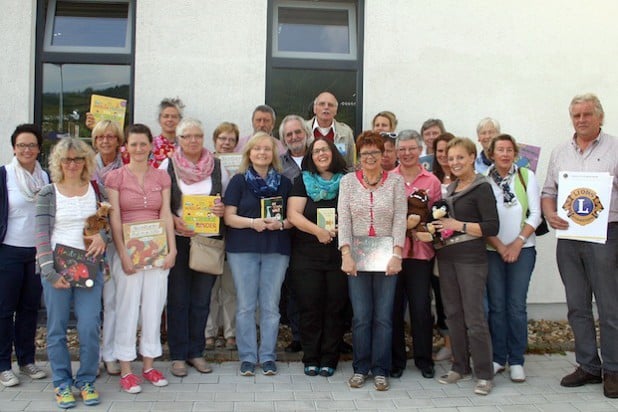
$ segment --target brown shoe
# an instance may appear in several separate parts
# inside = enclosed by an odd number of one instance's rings
[[[585,371],[579,366],[574,372],[570,374],[563,377],[560,383],[561,386],[566,387],[577,387],[582,386],[586,384],[597,384],[602,382],[601,376],[591,374]]]
[[[188,373],[187,366],[185,361],[177,360],[175,360],[171,362],[170,372],[175,376],[180,377],[184,377],[188,375]]]
[[[210,373],[213,371],[212,367],[208,364],[204,358],[200,357],[198,357],[187,360],[187,363],[192,366],[198,371],[201,373]]]
[[[609,398],[618,398],[618,372],[613,372],[605,371],[603,375],[604,391],[604,395]]]

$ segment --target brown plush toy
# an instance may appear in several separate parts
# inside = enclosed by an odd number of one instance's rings
[[[83,236],[89,236],[97,234],[102,230],[109,231],[110,227],[108,218],[111,208],[111,204],[107,202],[97,202],[98,208],[95,214],[90,216],[86,220],[85,225],[83,231]],[[92,242],[92,240],[88,239],[84,239],[86,250]]]
[[[431,234],[427,233],[428,236],[426,241],[424,236],[418,236],[427,231],[426,224],[430,219],[429,203],[429,198],[426,191],[422,189],[417,189],[407,197],[407,228],[406,235],[411,241],[411,246],[409,251],[407,257],[412,257],[413,247],[413,241],[415,237],[423,242],[431,241]]]

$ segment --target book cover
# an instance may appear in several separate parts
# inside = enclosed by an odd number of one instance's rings
[[[220,234],[220,218],[212,213],[212,208],[215,204],[215,201],[221,196],[199,195],[182,195],[182,217],[187,227],[197,233],[206,234]]]
[[[336,208],[317,208],[317,225],[321,228],[331,231],[335,230],[336,226]]]
[[[54,251],[54,267],[57,273],[63,276],[73,287],[86,288],[90,288],[94,286],[100,261],[100,257],[96,257],[86,256],[87,251],[62,244],[56,244]]]
[[[386,272],[387,265],[393,253],[393,237],[382,237],[354,236],[351,248],[352,256],[356,264],[357,271],[372,272]]]
[[[139,270],[148,269],[155,267],[162,267],[164,259],[167,254],[167,244],[166,229],[163,220],[148,221],[129,223],[123,224],[123,232],[125,245],[128,253],[135,268]]]
[[[222,166],[227,170],[230,175],[236,174],[242,160],[242,153],[219,153],[215,155],[220,159],[220,161]]]
[[[95,118],[96,122],[103,120],[109,120],[117,123],[122,129],[124,126],[127,102],[125,99],[114,98],[100,95],[92,94],[91,99],[90,111]]]
[[[264,218],[276,219],[282,222],[285,218],[284,208],[283,203],[283,198],[280,196],[275,196],[273,197],[263,198],[260,200],[261,204],[261,217]]]
[[[540,156],[541,149],[540,147],[528,144],[519,144],[519,155],[515,162],[519,167],[526,167],[536,173],[538,163]]]
[[[424,156],[419,157],[419,162],[427,171],[432,172],[433,162],[434,156],[433,154],[429,154]]]

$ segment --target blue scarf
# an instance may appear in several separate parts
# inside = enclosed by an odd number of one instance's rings
[[[313,174],[307,171],[303,171],[302,176],[306,191],[309,197],[315,202],[322,200],[331,200],[337,197],[341,178],[342,178],[343,174],[339,173],[334,174],[330,180],[326,180],[318,174]]]
[[[273,167],[269,168],[265,181],[251,165],[245,173],[245,180],[255,195],[259,198],[273,196],[277,194],[281,181],[281,175]]]

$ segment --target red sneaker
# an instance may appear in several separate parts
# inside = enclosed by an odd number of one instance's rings
[[[141,381],[139,377],[132,373],[120,378],[120,385],[122,390],[128,393],[133,394],[139,393],[142,389],[140,385]]]
[[[167,386],[168,382],[165,378],[161,372],[153,368],[148,371],[144,371],[142,375],[146,380],[150,382],[155,386],[160,387]]]

